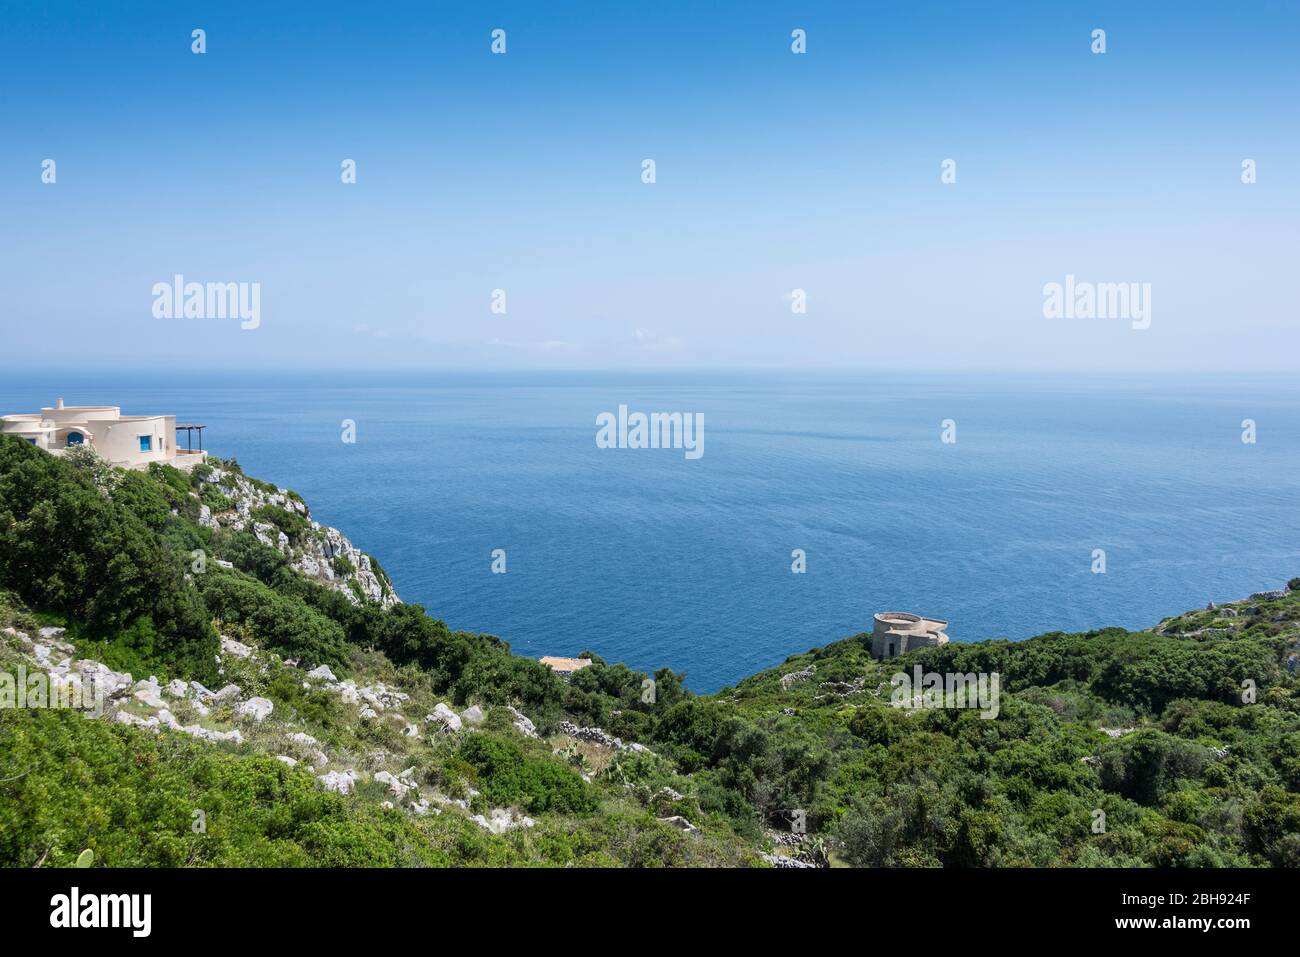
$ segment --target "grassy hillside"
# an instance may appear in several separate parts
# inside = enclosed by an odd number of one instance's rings
[[[64,866],[89,846],[101,865],[505,865],[742,866],[789,862],[875,866],[1288,866],[1300,863],[1300,710],[1295,669],[1300,653],[1300,591],[1270,594],[1165,620],[1148,632],[1114,630],[936,647],[885,663],[872,661],[862,634],[807,652],[716,695],[694,696],[668,667],[650,677],[599,659],[566,682],[495,637],[454,631],[416,605],[401,604],[380,565],[313,521],[299,496],[244,475],[233,460],[184,474],[168,467],[124,474],[83,453],[60,458],[0,436],[0,673],[115,674],[120,685],[97,720],[64,709],[0,708],[0,864]],[[925,672],[998,674],[1001,685],[995,719],[969,708],[898,708],[890,678],[917,665]]]

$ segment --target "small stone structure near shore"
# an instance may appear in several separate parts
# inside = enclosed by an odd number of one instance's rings
[[[948,621],[926,618],[911,613],[890,611],[875,614],[870,650],[872,657],[878,660],[893,658],[912,650],[945,644],[950,640],[945,631]]]

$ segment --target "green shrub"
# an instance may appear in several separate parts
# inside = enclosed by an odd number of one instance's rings
[[[0,436],[0,588],[12,589],[31,606],[60,613],[80,623],[86,636],[104,641],[146,617],[168,647],[166,653],[176,668],[200,679],[211,676],[217,640],[202,601],[185,580],[186,566],[155,532],[171,516],[154,484],[140,474],[124,476],[120,490],[108,498],[73,466],[12,436]]]
[[[183,472],[171,465],[164,463],[154,462],[149,464],[147,472],[150,478],[170,490],[174,501],[188,496],[191,490],[191,479]]]
[[[526,756],[517,744],[510,740],[481,733],[468,737],[459,748],[458,757],[477,772],[477,785],[490,805],[498,807],[520,805],[531,813],[556,812],[583,814],[593,812],[598,805],[591,787],[576,773],[551,759]]]
[[[235,501],[223,493],[218,485],[210,483],[203,483],[200,492],[200,501],[215,513],[224,512],[234,508]]]
[[[252,575],[268,585],[274,581],[278,573],[288,565],[288,559],[279,549],[266,545],[251,532],[241,531],[232,533],[226,532],[212,542],[216,556],[232,563],[237,569]]]
[[[269,523],[285,534],[291,542],[297,544],[311,531],[311,523],[307,518],[300,514],[275,505],[267,504],[252,509],[251,514],[253,519],[260,523]]]
[[[299,656],[314,665],[327,664],[334,668],[345,668],[350,660],[344,631],[338,624],[315,610],[299,599],[279,594],[260,582],[232,574],[209,570],[201,579],[204,598],[212,614],[223,621],[246,625],[264,646],[287,655]]]
[[[71,867],[84,849],[93,850],[97,865],[112,867],[169,867],[192,866],[253,867],[365,866],[370,867],[449,865],[454,860],[421,834],[409,817],[322,791],[306,770],[289,768],[267,755],[244,756],[178,735],[152,733],[96,721],[68,711],[23,709],[0,711],[0,866],[30,868],[40,861],[47,867]],[[202,812],[203,830],[195,832],[196,812]],[[19,767],[26,773],[4,773]]]

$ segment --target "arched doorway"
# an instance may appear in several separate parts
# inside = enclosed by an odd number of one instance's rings
[[[81,432],[71,431],[66,435],[66,447],[72,447],[81,445],[85,442],[85,437]]]

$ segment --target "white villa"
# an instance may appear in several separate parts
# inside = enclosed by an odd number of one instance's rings
[[[104,459],[116,465],[143,469],[153,462],[161,462],[187,469],[206,458],[203,450],[179,449],[175,441],[178,428],[192,435],[192,430],[198,429],[202,446],[202,426],[177,425],[173,415],[123,416],[119,406],[66,406],[60,397],[53,408],[48,407],[35,414],[15,414],[0,417],[0,433],[17,436],[56,455],[87,443]]]

